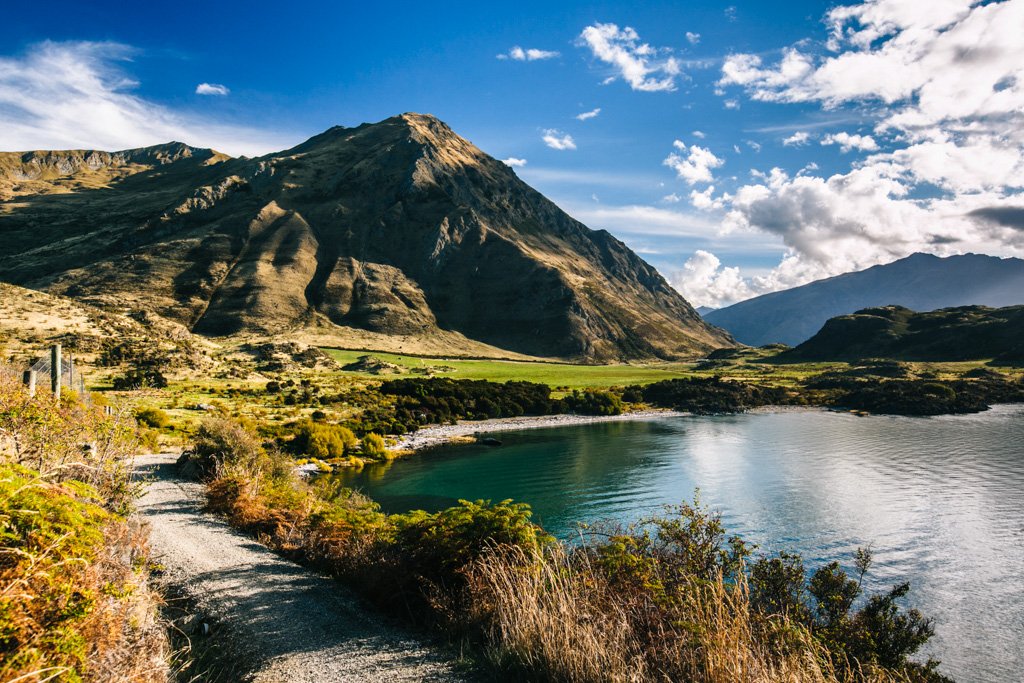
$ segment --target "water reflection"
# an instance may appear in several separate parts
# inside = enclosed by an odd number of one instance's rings
[[[514,499],[531,503],[538,521],[555,534],[570,537],[577,522],[599,519],[635,520],[664,504],[691,498],[698,486],[705,501],[720,510],[728,528],[768,550],[798,550],[813,564],[835,559],[848,560],[857,546],[871,544],[877,558],[871,587],[881,589],[906,578],[913,581],[914,603],[936,619],[939,632],[931,651],[945,661],[945,669],[962,680],[1015,681],[1024,662],[1024,407],[1001,406],[980,415],[933,418],[858,417],[814,410],[598,424],[501,434],[503,448],[468,446],[445,449],[344,475],[348,484],[362,488],[391,512],[414,508],[439,509],[461,499]]]

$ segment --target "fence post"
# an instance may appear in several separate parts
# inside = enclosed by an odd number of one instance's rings
[[[34,397],[36,395],[37,377],[37,371],[29,369],[23,372],[23,381],[27,388],[30,397]]]
[[[61,395],[62,356],[61,355],[61,344],[57,343],[51,347],[51,389],[55,398],[59,399]]]

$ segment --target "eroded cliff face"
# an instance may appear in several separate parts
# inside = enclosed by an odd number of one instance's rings
[[[599,360],[695,356],[733,342],[727,334],[705,323],[657,272],[607,232],[589,230],[517,178],[510,168],[479,150],[432,116],[408,114],[351,129],[333,128],[292,149],[256,159],[230,159],[211,151],[169,145],[97,157],[97,153],[64,153],[68,169],[50,164],[50,186],[63,183],[64,195],[37,193],[0,202],[0,278],[89,300],[100,305],[148,307],[201,333],[276,332],[315,322],[397,335],[426,335],[443,330],[524,354]],[[66,190],[74,181],[111,167],[119,171],[100,187]]]

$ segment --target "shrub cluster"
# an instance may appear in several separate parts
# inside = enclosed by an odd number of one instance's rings
[[[830,373],[809,381],[806,386],[810,390],[816,392],[816,402],[835,407],[898,415],[930,415],[972,413],[987,410],[992,403],[1024,402],[1024,381],[1007,379],[997,375],[990,375],[950,381],[931,379],[905,379],[877,380],[864,379],[842,373]]]
[[[732,413],[767,405],[780,405],[791,404],[797,399],[785,390],[777,387],[755,385],[747,382],[725,380],[717,376],[664,380],[641,387],[629,387],[641,395],[644,401],[655,406],[701,414]]]
[[[157,616],[157,599],[148,589],[144,533],[125,516],[135,495],[126,457],[135,452],[135,421],[126,415],[107,416],[97,407],[86,406],[67,396],[57,401],[47,392],[31,397],[17,384],[0,373],[0,680],[131,681],[167,681],[169,654],[166,633]]]
[[[400,421],[444,423],[459,419],[481,419],[530,415],[543,415],[560,412],[558,403],[550,398],[551,389],[546,385],[522,381],[499,383],[483,380],[459,380],[447,378],[411,378],[386,381],[379,387],[382,394],[396,397],[396,414]]]

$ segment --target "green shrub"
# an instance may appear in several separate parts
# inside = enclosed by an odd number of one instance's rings
[[[346,427],[338,425],[314,421],[308,419],[298,422],[295,428],[295,437],[286,447],[295,454],[323,459],[341,457],[353,453],[359,442],[354,433]]]
[[[361,444],[362,454],[367,457],[374,458],[382,458],[386,456],[387,451],[383,437],[374,433],[370,433],[363,436]]]
[[[139,424],[157,429],[164,429],[170,425],[170,416],[164,411],[158,408],[142,408],[135,411],[135,417]]]

